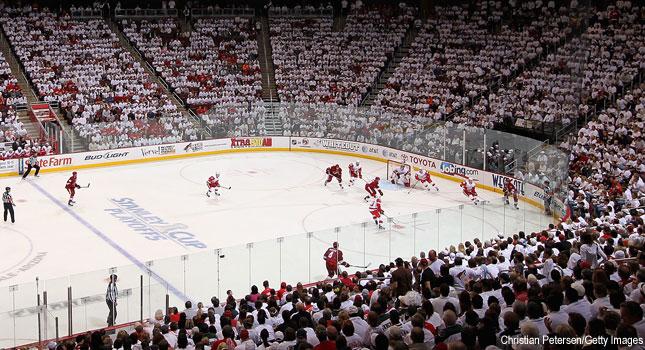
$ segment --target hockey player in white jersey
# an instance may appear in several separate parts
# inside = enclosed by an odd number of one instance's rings
[[[379,229],[384,229],[383,225],[383,222],[381,218],[381,214],[384,214],[384,210],[381,207],[381,199],[379,198],[373,198],[370,203],[369,208],[370,213],[372,214],[373,219],[375,223]]]
[[[432,180],[429,173],[424,169],[419,169],[419,171],[415,174],[415,178],[417,182],[421,183],[422,187],[428,191],[432,188],[436,189],[434,190],[439,191],[439,189],[435,183]]]
[[[410,185],[410,179],[411,175],[410,172],[410,168],[407,164],[403,163],[398,167],[394,169],[391,175],[390,180],[392,184],[401,184],[407,187],[411,186]]]
[[[350,176],[349,185],[353,186],[355,180],[359,178],[362,179],[362,168],[358,160],[356,162],[348,164],[348,168]]]
[[[480,200],[479,201],[478,195],[476,191],[476,185],[472,178],[467,178],[465,181],[460,184],[463,190],[464,195],[470,199],[475,205],[479,204]]]

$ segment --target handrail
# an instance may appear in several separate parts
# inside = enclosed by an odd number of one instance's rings
[[[333,8],[326,7],[324,8],[296,8],[274,7],[269,7],[269,16],[280,17],[292,17],[290,16],[305,17],[307,16],[312,17],[319,17],[317,16],[332,17],[333,15]]]
[[[102,17],[102,11],[101,9],[91,8],[84,8],[80,7],[78,8],[70,9],[70,16],[74,18],[98,18]]]
[[[42,124],[42,122],[37,118],[33,109],[33,105],[31,105],[28,111],[29,116],[32,123],[37,124],[40,132],[40,136],[41,138],[49,136]],[[52,113],[51,112],[50,107],[48,105],[48,112]]]
[[[138,9],[115,9],[115,18],[140,17],[159,17],[178,16],[178,9]]]
[[[256,12],[254,8],[244,7],[227,7],[223,8],[215,7],[210,7],[206,8],[197,8],[191,9],[191,16],[196,18],[200,17],[223,16],[248,16],[252,17],[255,16]]]

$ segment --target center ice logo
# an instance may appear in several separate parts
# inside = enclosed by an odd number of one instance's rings
[[[143,235],[147,239],[155,241],[162,240],[170,240],[179,244],[185,247],[204,248],[208,246],[197,239],[194,234],[187,231],[188,226],[181,223],[169,223],[159,217],[154,215],[145,209],[141,207],[131,198],[122,198],[118,199],[109,199],[117,207],[104,210],[109,213],[137,233]]]

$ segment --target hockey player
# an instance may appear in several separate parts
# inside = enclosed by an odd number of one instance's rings
[[[365,202],[366,201],[371,197],[376,199],[376,194],[378,190],[379,195],[382,196],[383,194],[382,190],[379,187],[379,185],[380,177],[376,177],[373,181],[366,183],[364,188],[368,193],[368,195],[364,197]]]
[[[343,261],[343,253],[338,247],[338,242],[334,242],[332,247],[328,248],[323,257],[326,264],[326,268],[328,272],[328,277],[333,278],[338,272],[338,265],[340,264],[346,267],[350,266],[347,262]]]
[[[210,176],[207,181],[207,186],[208,190],[205,194],[209,197],[211,196],[211,192],[213,192],[215,196],[221,196],[218,192],[218,188],[221,187],[219,181],[219,173],[216,173],[215,176]]]
[[[362,169],[359,163],[359,161],[354,162],[356,163],[350,163],[348,166],[350,177],[349,184],[351,187],[354,183],[355,179],[359,178],[362,179]]]
[[[464,195],[470,199],[476,206],[479,202],[478,194],[476,192],[476,185],[472,178],[467,178],[465,181],[460,184],[463,190]]]
[[[342,171],[341,167],[337,164],[334,165],[326,169],[327,179],[324,184],[325,186],[330,182],[331,182],[334,177],[337,179],[340,187],[343,188],[342,181]]]
[[[410,185],[410,178],[411,174],[409,173],[410,169],[405,163],[403,163],[398,167],[400,168],[395,168],[391,175],[391,179],[390,180],[392,184],[402,183],[404,186],[409,187]]]
[[[77,184],[77,172],[73,171],[72,175],[67,181],[65,187],[70,195],[68,202],[69,207],[70,206],[74,206],[72,205],[77,202],[74,201],[75,190],[81,188],[81,186]]]
[[[430,190],[430,186],[434,188],[436,191],[440,191],[436,185],[432,180],[429,173],[424,169],[419,169],[419,170],[415,175],[415,177],[416,181],[420,182],[424,189],[428,190],[429,191]]]
[[[519,209],[518,204],[518,199],[517,190],[515,186],[513,184],[510,178],[505,178],[504,183],[503,191],[504,195],[504,200],[506,205],[510,205],[509,197],[512,196],[514,201],[514,207],[515,209]]]
[[[372,215],[374,221],[379,229],[384,229],[383,225],[382,227],[383,222],[381,218],[381,214],[384,214],[384,211],[381,206],[381,202],[380,198],[373,198],[370,204],[369,209],[369,210]]]

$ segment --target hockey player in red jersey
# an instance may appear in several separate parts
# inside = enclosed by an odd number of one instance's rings
[[[341,167],[337,164],[334,165],[326,169],[327,179],[324,184],[325,186],[330,182],[331,182],[334,177],[337,179],[340,187],[343,188],[342,181],[342,171]]]
[[[431,186],[432,187],[437,191],[439,191],[439,189],[436,185],[432,180],[429,173],[424,169],[419,169],[419,170],[415,175],[415,177],[416,181],[420,182],[424,189],[428,190],[429,191]]]
[[[379,188],[379,184],[380,178],[376,177],[374,180],[365,184],[365,189],[368,193],[368,195],[364,197],[365,202],[366,201],[371,197],[375,198],[376,196],[377,190],[380,196],[384,195],[383,194],[382,190]]]
[[[219,173],[216,173],[215,176],[210,176],[207,181],[207,186],[208,190],[206,193],[207,196],[210,197],[212,191],[215,195],[216,196],[221,196],[218,192],[218,188],[220,187],[219,178]]]
[[[470,199],[476,206],[479,202],[478,194],[476,192],[476,185],[473,179],[469,178],[460,184],[461,188],[462,187],[464,195]]]
[[[383,222],[381,218],[381,214],[384,214],[384,211],[381,206],[381,202],[380,198],[373,198],[370,204],[369,209],[369,210],[372,215],[374,221],[379,229],[384,229],[383,225],[382,227]]]
[[[206,184],[207,184],[208,192],[207,190],[206,194],[209,198],[213,192],[216,196],[220,196],[218,189],[219,188],[231,189],[231,187],[222,186],[219,181],[220,181],[220,174],[216,173],[214,177],[212,176],[209,177]]]
[[[81,188],[81,186],[77,184],[77,172],[73,171],[72,175],[67,181],[65,187],[70,195],[70,197],[68,201],[68,205],[72,207],[74,203],[77,203],[72,199],[74,199],[75,191],[76,189]]]
[[[351,187],[354,183],[355,179],[359,178],[362,179],[362,169],[359,162],[357,161],[354,163],[350,163],[348,166],[350,177],[349,183]]]
[[[510,179],[505,177],[503,191],[505,204],[508,205],[510,204],[509,197],[512,196],[514,201],[514,207],[515,209],[519,209],[518,204],[518,199],[517,190]]]
[[[328,248],[323,257],[325,261],[329,279],[332,278],[338,273],[338,264],[348,267],[349,265],[347,262],[343,261],[343,253],[338,247],[338,242],[334,242],[332,247]]]

